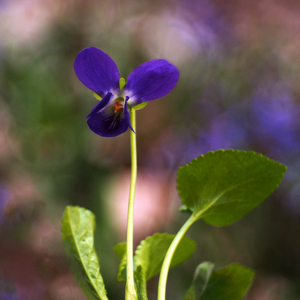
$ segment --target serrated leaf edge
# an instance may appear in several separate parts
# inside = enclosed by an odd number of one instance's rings
[[[255,151],[236,150],[230,149],[226,150],[220,149],[219,150],[207,152],[206,154],[201,155],[194,159],[189,163],[182,166],[178,169],[177,176],[177,183],[176,187],[179,194],[180,196],[180,189],[178,181],[179,175],[182,171],[190,165],[191,165],[203,159],[208,156],[210,156],[221,153],[229,152],[242,153],[249,155],[259,156],[267,161],[268,161],[275,165],[278,165],[278,167],[282,168],[282,172],[280,172],[280,178],[277,182],[276,185],[269,195],[275,191],[281,182],[282,179],[287,169],[288,168],[284,165],[265,156],[260,153],[254,152]],[[205,211],[207,211],[210,207],[216,203],[219,198],[227,192],[231,190],[232,188],[228,189],[218,195],[213,202],[213,203],[203,210],[195,214],[193,211],[193,215],[197,215],[197,220],[199,220]],[[196,207],[190,207],[183,203],[187,208],[188,209],[193,209]]]
[[[266,156],[260,153],[258,153],[254,151],[239,150],[229,149],[218,149],[220,150],[212,151],[208,152],[199,156],[188,163],[183,165],[184,166],[179,167],[177,174],[182,171],[182,169],[194,163],[195,162],[200,160],[208,156],[210,156],[221,153],[230,152],[234,152],[248,154],[252,155],[259,156],[285,169],[284,170],[281,174],[283,176],[287,169],[288,168],[284,165],[278,162],[273,160]],[[177,177],[178,179],[178,174]]]

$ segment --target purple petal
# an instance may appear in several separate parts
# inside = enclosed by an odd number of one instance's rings
[[[106,107],[101,111],[90,116],[87,122],[90,129],[95,133],[103,137],[113,137],[121,134],[128,129],[128,123],[125,115],[123,112],[119,112],[115,113],[112,105]]]
[[[167,61],[162,59],[158,59],[147,62],[139,66],[131,72],[128,78],[127,83],[125,87],[125,93],[131,98],[129,102],[131,106],[132,105],[136,105],[142,102],[153,100],[164,96],[172,90],[176,84],[179,78],[179,72],[177,68],[173,65]]]
[[[135,133],[135,131],[133,129],[131,125],[129,111],[128,112],[128,107],[127,103],[129,99],[128,95],[125,100],[124,109],[125,118],[128,125],[131,130]],[[133,109],[132,107],[131,109]]]
[[[90,47],[82,50],[77,56],[75,60],[74,65],[75,72],[80,81],[86,86],[93,91],[102,97],[109,91],[119,88],[119,81],[120,77],[117,66],[113,60],[105,53],[101,50],[94,47]]]
[[[112,95],[112,93],[107,93],[103,99],[99,101],[99,102],[92,110],[89,115],[88,115],[84,118],[88,118],[95,114],[105,107],[109,102]]]

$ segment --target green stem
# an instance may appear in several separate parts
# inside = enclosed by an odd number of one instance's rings
[[[131,159],[131,177],[129,199],[128,207],[127,226],[127,276],[125,298],[127,300],[133,300],[137,299],[137,295],[134,283],[133,262],[133,228],[134,206],[135,193],[137,174],[137,161],[136,138],[136,134],[130,130]],[[136,120],[135,111],[132,107],[130,110],[130,119],[132,128],[136,133]]]
[[[166,286],[168,274],[171,262],[174,254],[180,242],[190,227],[196,220],[195,216],[191,215],[189,219],[186,221],[177,234],[173,240],[167,252],[163,262],[160,274],[159,282],[158,287],[158,300],[165,300],[166,294]]]

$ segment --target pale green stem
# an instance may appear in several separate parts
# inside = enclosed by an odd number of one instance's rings
[[[180,242],[190,227],[195,221],[196,220],[194,215],[191,215],[189,219],[186,221],[177,234],[173,240],[167,252],[163,262],[160,274],[158,288],[158,300],[165,300],[166,294],[166,286],[168,274],[171,262],[174,254]]]
[[[136,138],[136,134],[130,130],[131,159],[131,177],[129,199],[128,205],[127,228],[127,276],[125,296],[125,300],[134,300],[138,299],[134,283],[133,262],[133,230],[134,208],[135,190],[136,186],[137,172],[137,161]],[[135,111],[132,107],[130,110],[130,119],[132,128],[136,133],[136,120]]]

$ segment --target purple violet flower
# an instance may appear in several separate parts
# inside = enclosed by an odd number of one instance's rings
[[[116,64],[108,55],[101,50],[94,47],[90,47],[82,50],[77,56],[74,63],[74,68],[77,76],[82,83],[99,96],[103,98],[92,110],[90,114],[86,117],[89,128],[95,133],[104,137],[113,137],[119,135],[124,132],[129,128],[133,130],[131,126],[128,106],[133,106],[162,97],[169,93],[175,86],[179,78],[179,72],[177,68],[166,60],[160,59],[149,61],[137,67],[129,74],[127,82],[124,87],[122,87],[120,75]]]

